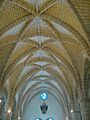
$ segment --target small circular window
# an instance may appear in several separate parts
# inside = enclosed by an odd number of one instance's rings
[[[42,93],[40,96],[41,99],[44,100],[48,99],[48,94],[46,93]]]
[[[41,118],[37,118],[34,120],[43,120]]]
[[[48,118],[45,120],[55,120],[52,118]]]

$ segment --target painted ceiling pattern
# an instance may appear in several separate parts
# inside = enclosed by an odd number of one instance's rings
[[[90,60],[90,38],[89,34],[90,30],[90,21],[89,23],[90,18],[89,14],[90,2],[89,0],[1,0],[0,3],[0,82],[0,89],[5,89],[8,97],[8,103],[9,101],[8,107],[12,106],[16,97],[16,103],[18,103],[21,96],[21,104],[25,105],[26,99],[33,92],[31,91],[40,90],[43,86],[51,91],[57,92],[61,93],[59,97],[62,99],[62,102],[65,101],[65,96],[69,96],[69,100],[73,95],[74,97],[74,92],[73,88],[78,89],[76,88],[80,89],[85,88],[89,81],[85,78],[88,74],[90,75]],[[86,92],[85,90],[83,96],[86,97]],[[25,95],[27,97],[24,99]],[[67,102],[63,103],[64,105]]]

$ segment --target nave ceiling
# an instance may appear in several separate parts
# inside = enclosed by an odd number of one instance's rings
[[[60,98],[61,100],[65,99],[65,103],[67,101],[65,98],[66,95],[69,102],[73,97],[77,97],[77,91],[84,89],[82,96],[89,98],[90,80],[89,82],[90,76],[90,38],[89,34],[90,30],[90,21],[89,23],[90,18],[89,14],[90,2],[89,0],[33,0],[1,0],[0,3],[0,86],[0,90],[5,91],[8,97],[8,107],[12,106],[16,97],[16,103],[17,105],[21,96],[22,98],[20,102],[25,105],[24,96],[28,96],[32,93],[29,91],[40,91],[44,84],[44,88],[54,93],[60,92]]]

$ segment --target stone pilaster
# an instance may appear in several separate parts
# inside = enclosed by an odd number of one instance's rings
[[[17,120],[18,119],[17,112],[18,111],[14,111],[13,118],[13,120]]]
[[[10,119],[11,115],[8,113],[6,113],[6,120],[11,120],[11,117]]]
[[[81,120],[81,118],[80,111],[75,110],[71,113],[72,119],[73,120]]]
[[[87,98],[85,93],[85,89],[83,87],[83,89],[78,91],[79,95],[79,101],[81,110],[82,120],[90,120],[90,100],[87,99],[89,98]]]
[[[70,113],[71,111],[71,116],[72,120],[81,120],[81,115],[80,106],[77,100],[78,99],[74,99],[71,103],[71,108]]]
[[[86,99],[80,101],[81,112],[82,116],[82,120],[90,120],[90,101],[88,100],[84,100]]]

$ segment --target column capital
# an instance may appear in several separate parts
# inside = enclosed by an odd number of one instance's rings
[[[81,101],[87,99],[85,92],[86,91],[85,88],[81,88],[83,89],[78,89],[78,100]]]

